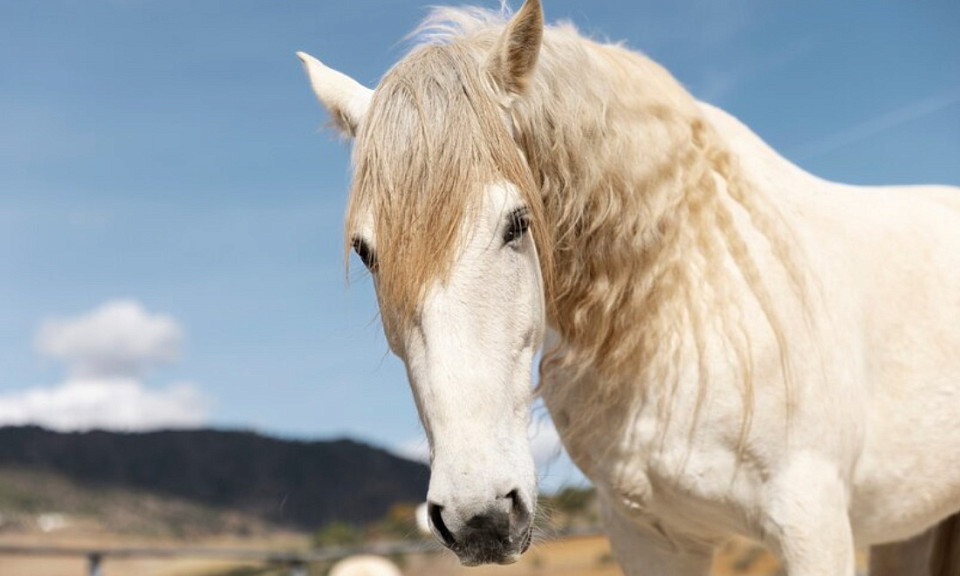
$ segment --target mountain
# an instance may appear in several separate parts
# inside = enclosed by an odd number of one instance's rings
[[[394,503],[424,501],[429,477],[428,467],[354,441],[290,441],[242,431],[188,430],[129,433],[94,431],[79,433],[59,433],[32,426],[0,428],[0,469],[51,473],[84,487],[118,489],[169,497],[173,500],[191,502],[213,509],[229,510],[257,517],[270,523],[300,529],[314,529],[333,521],[363,524],[382,518]]]

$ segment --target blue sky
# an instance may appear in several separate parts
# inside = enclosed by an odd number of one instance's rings
[[[402,39],[427,12],[423,0],[321,0],[288,2],[145,0],[14,2],[0,0],[0,402],[39,403],[70,383],[125,382],[131,394],[172,402],[202,400],[204,407],[187,421],[309,438],[349,435],[391,447],[416,445],[420,430],[401,364],[389,355],[378,322],[369,280],[359,273],[348,288],[342,264],[341,221],[348,182],[348,146],[322,127],[327,119],[313,97],[294,52],[302,49],[371,86],[407,49]],[[853,183],[960,183],[960,2],[949,0],[925,2],[837,2],[544,0],[547,20],[569,19],[591,36],[624,42],[663,63],[696,95],[736,114],[783,154],[820,176]],[[101,334],[103,326],[123,342],[139,342],[120,363],[110,342],[89,345],[86,329]]]

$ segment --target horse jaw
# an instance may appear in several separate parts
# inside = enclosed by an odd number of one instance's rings
[[[532,363],[542,341],[544,326],[543,288],[537,255],[531,234],[525,234],[517,243],[505,243],[503,238],[513,210],[522,205],[518,190],[512,185],[488,185],[482,205],[473,221],[464,222],[464,234],[448,279],[429,286],[416,321],[401,334],[388,335],[388,339],[399,344],[394,350],[404,359],[420,415],[431,446],[431,477],[428,495],[431,528],[438,539],[454,551],[464,565],[515,562],[528,546],[537,493],[536,476],[527,433],[532,383]]]

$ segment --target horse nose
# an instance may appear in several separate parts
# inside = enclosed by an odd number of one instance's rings
[[[432,502],[428,503],[428,517],[442,543],[472,564],[495,562],[502,563],[514,560],[514,554],[526,551],[530,544],[531,510],[522,500],[518,490],[512,490],[508,494],[498,497],[495,502],[482,511],[468,516],[465,521],[458,523],[443,506]],[[450,521],[449,525],[445,515]]]

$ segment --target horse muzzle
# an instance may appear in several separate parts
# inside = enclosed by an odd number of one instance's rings
[[[492,563],[509,564],[517,561],[530,546],[532,535],[532,507],[524,502],[516,489],[504,496],[498,497],[496,501],[478,513],[458,514],[455,510],[433,502],[428,502],[428,517],[434,535],[448,548],[456,554],[463,565],[470,566]]]

